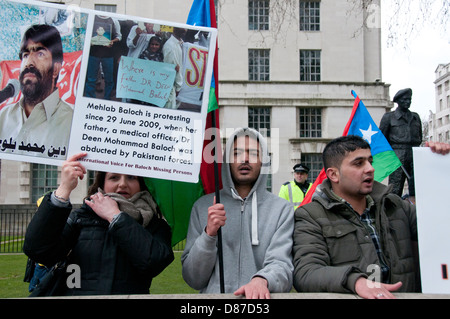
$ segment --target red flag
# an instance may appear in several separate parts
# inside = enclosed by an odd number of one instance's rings
[[[205,194],[213,193],[215,190],[215,183],[213,179],[214,175],[214,163],[207,163],[203,160],[201,165],[200,172],[200,178],[202,182]],[[203,149],[205,149],[205,146],[212,142],[215,143],[220,143],[219,124],[219,110],[217,109],[208,113],[207,116],[205,128],[205,131],[213,129],[215,131],[213,135],[215,139],[214,141],[206,136],[204,142]],[[220,103],[218,98],[219,94],[218,75],[218,44],[216,44],[213,68],[213,75],[215,90],[215,97],[209,97],[217,99],[217,105]],[[217,25],[215,9],[214,0],[209,0],[210,18],[210,27],[217,28]],[[220,175],[221,167],[221,163],[220,159],[218,163],[219,167],[219,188],[223,187],[222,186],[221,181],[221,173]],[[212,126],[212,112],[215,112],[216,123],[214,129]],[[221,159],[222,156],[220,152],[221,150],[219,146],[214,149],[218,152],[217,158]]]
[[[310,190],[307,193],[302,202],[299,206],[301,206],[303,205],[311,202],[312,196],[314,193],[318,185],[320,185],[327,177],[324,168],[322,168],[322,169],[312,186]]]
[[[313,195],[318,185],[319,186],[327,177],[324,168],[322,168],[322,169],[318,176],[313,184],[313,185],[306,195],[300,206],[310,203]],[[355,114],[360,102],[360,97],[356,96],[354,104],[350,118],[345,127],[342,136],[346,136],[348,133],[351,124]]]

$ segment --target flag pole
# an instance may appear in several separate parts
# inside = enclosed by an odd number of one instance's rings
[[[407,171],[406,170],[402,164],[401,167],[408,180],[412,179],[411,178]]]
[[[219,134],[216,129],[217,134],[213,135],[216,142],[216,146],[214,154],[214,164],[215,186],[216,203],[220,203],[220,182],[218,161],[217,157],[221,146]],[[221,293],[225,293],[224,274],[223,260],[222,235],[221,228],[219,228],[218,233],[218,248],[219,268],[220,290]],[[214,75],[216,97],[218,106],[218,102],[219,97],[218,93],[219,91],[218,80],[218,43],[216,42],[215,54],[214,59],[213,68],[215,76]],[[210,11],[211,21],[212,27],[217,28],[217,24],[216,15],[214,0],[210,0]],[[216,122],[216,112],[218,112],[218,108],[211,113],[212,119],[212,127],[215,128],[217,127]]]
[[[212,110],[208,109],[208,117],[210,113],[211,127],[215,132],[211,138],[211,144],[214,140],[216,144],[213,149],[214,155],[214,160],[213,164],[214,170],[214,183],[216,203],[220,203],[220,181],[218,155],[219,151],[221,150],[220,135],[217,128],[217,120],[216,115],[218,104],[218,53],[217,40],[216,42],[213,69],[213,75],[214,83],[216,108]],[[217,24],[214,0],[194,0],[188,18],[188,24],[204,26],[215,28],[217,29]],[[219,269],[220,281],[220,292],[224,294],[224,280],[223,261],[222,238],[221,228],[219,228],[217,233],[218,239],[217,247],[218,246]]]
[[[216,115],[217,109],[212,112],[211,117],[212,127],[216,130],[216,134],[214,134],[214,139],[216,143],[214,150],[214,167],[215,189],[216,203],[220,203],[220,181],[218,159],[219,150],[221,149],[220,136],[217,130]],[[220,227],[217,234],[218,238],[218,249],[219,269],[220,289],[220,293],[225,293],[224,274],[223,258],[223,254],[222,233]],[[214,80],[216,100],[218,105],[219,92],[218,81],[218,44],[216,40],[215,54],[213,66]],[[211,27],[217,28],[217,23],[216,16],[215,5],[213,0],[209,0],[210,17],[211,23]]]
[[[218,150],[220,146],[220,140],[217,138],[218,134],[214,134],[214,139],[216,143],[216,147],[214,149],[214,169],[215,189],[216,203],[220,203],[220,194],[219,175],[219,171],[217,158]],[[219,269],[220,288],[220,292],[224,294],[224,277],[223,264],[222,233],[220,227],[217,234],[218,238],[218,244],[217,242],[218,247]],[[212,119],[212,127],[216,129],[216,110],[214,110],[211,115]]]

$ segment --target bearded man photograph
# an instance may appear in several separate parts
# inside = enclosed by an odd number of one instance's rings
[[[60,98],[59,91],[56,84],[63,62],[63,51],[61,37],[58,30],[50,25],[33,25],[24,32],[19,53],[21,64],[19,80],[22,96],[18,102],[4,107],[0,112],[0,140],[6,140],[10,143],[14,143],[18,146],[12,151],[17,154],[48,157],[47,149],[67,149],[72,121],[73,109]],[[36,151],[38,149],[43,151]]]

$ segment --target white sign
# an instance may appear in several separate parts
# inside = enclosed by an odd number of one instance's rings
[[[447,246],[450,241],[450,206],[447,200],[450,194],[450,154],[445,156],[438,154],[432,153],[428,147],[413,148],[415,182],[419,247],[422,288],[422,293],[439,293],[446,294],[450,293],[450,250]]]
[[[20,60],[10,62],[1,60],[11,60],[9,42],[17,44],[13,49],[18,50],[22,35],[13,26],[20,25],[48,24],[58,16],[68,26],[62,38],[64,61],[58,85],[59,93],[53,100],[67,102],[71,114],[63,117],[66,121],[47,121],[44,126],[49,132],[43,130],[43,126],[36,119],[35,131],[28,140],[15,138],[21,122],[26,129],[28,120],[19,121],[9,129],[4,123],[0,125],[7,132],[0,134],[0,158],[59,165],[69,156],[84,151],[89,154],[81,160],[87,169],[195,183],[198,179],[202,157],[204,135],[217,33],[216,29],[189,25],[153,19],[142,18],[33,1],[14,1],[0,0],[0,12],[5,28],[4,46],[7,50],[0,50],[0,84],[5,88],[10,77],[17,79],[22,71]],[[119,41],[126,42],[128,35],[122,25],[132,21],[142,37],[150,41],[138,41],[142,46],[121,46]],[[182,96],[186,95],[186,85],[193,85],[201,82],[195,103],[177,98],[183,86]],[[182,59],[183,53],[181,43],[190,44],[192,49],[191,59]],[[21,112],[10,113],[3,117],[11,124]],[[133,58],[128,55],[130,49],[142,51]],[[20,94],[8,108],[19,105]],[[50,137],[61,139],[65,136],[64,142],[51,142]],[[43,142],[37,139],[37,133],[43,136]],[[77,68],[69,68],[75,60]],[[18,52],[14,52],[13,58],[19,56]],[[7,107],[0,104],[0,110]]]

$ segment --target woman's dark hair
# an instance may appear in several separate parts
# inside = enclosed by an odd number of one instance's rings
[[[86,198],[89,199],[91,195],[93,195],[98,192],[99,187],[104,190],[104,186],[105,182],[106,172],[98,171],[97,171],[95,175],[94,182],[89,188],[88,191]],[[138,179],[141,191],[148,190],[143,177],[139,176],[138,175]]]

